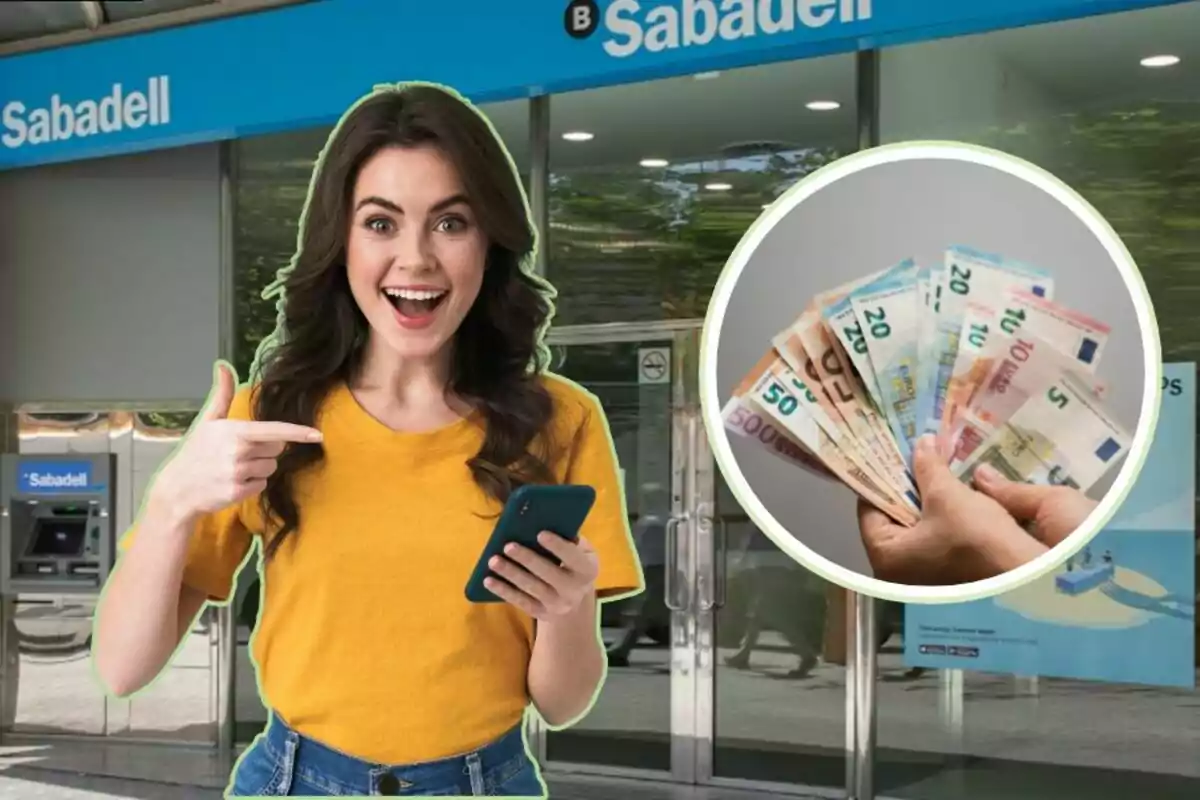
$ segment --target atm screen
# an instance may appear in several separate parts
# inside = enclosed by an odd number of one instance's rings
[[[80,556],[86,544],[87,518],[82,519],[41,519],[36,522],[33,539],[28,550],[28,555],[38,557],[75,557]]]

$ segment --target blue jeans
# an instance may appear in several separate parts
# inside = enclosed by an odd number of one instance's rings
[[[546,790],[536,765],[527,753],[519,725],[495,741],[473,752],[434,761],[405,766],[385,766],[359,760],[299,734],[272,714],[266,731],[260,734],[237,762],[227,797],[269,796],[477,796],[546,798]]]

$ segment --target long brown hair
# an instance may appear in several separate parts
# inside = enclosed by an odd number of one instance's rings
[[[516,168],[490,123],[466,101],[449,90],[426,84],[380,87],[350,108],[331,134],[315,168],[299,229],[297,253],[263,296],[279,298],[277,331],[261,344],[253,371],[255,419],[312,425],[325,397],[340,382],[349,380],[360,365],[370,327],[350,292],[346,268],[346,247],[354,185],[362,165],[383,148],[434,146],[454,164],[489,246],[480,293],[455,335],[449,391],[473,406],[487,428],[483,444],[468,464],[474,480],[489,496],[502,503],[521,483],[554,481],[546,438],[553,411],[551,398],[538,377],[550,359],[541,339],[552,317],[554,289],[530,271],[537,238]],[[323,459],[322,446],[295,444],[286,449],[260,498],[264,521],[278,526],[263,551],[268,560],[299,526],[300,512],[292,492],[296,474]]]

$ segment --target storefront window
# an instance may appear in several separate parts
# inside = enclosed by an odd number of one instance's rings
[[[881,122],[883,139],[953,138],[990,146],[1027,158],[1065,180],[1108,219],[1138,262],[1154,304],[1166,362],[1200,361],[1200,332],[1194,311],[1200,298],[1200,41],[1200,3],[1190,3],[890,49],[882,55]],[[882,657],[881,670],[897,679],[880,685],[877,792],[899,798],[1087,797],[1102,800],[1133,797],[1178,798],[1200,796],[1200,728],[1196,724],[1196,692],[1150,686],[970,672],[905,672],[896,653],[897,636]],[[1154,68],[1141,65],[1141,59],[1165,53],[1180,57],[1178,65]],[[1094,659],[1098,653],[1080,652],[1079,659]],[[1136,656],[1154,660],[1153,651]]]
[[[703,317],[716,277],[743,233],[767,205],[798,179],[855,148],[853,57],[839,56],[553,96],[551,106],[549,276],[559,290],[557,325]]]
[[[549,277],[558,290],[556,326],[632,322],[642,338],[625,344],[604,341],[615,329],[586,330],[596,341],[560,348],[560,371],[597,393],[605,409],[627,478],[627,496],[647,584],[646,594],[626,609],[607,606],[603,625],[611,664],[604,691],[587,717],[571,729],[547,734],[548,761],[671,772],[678,778],[777,782],[835,791],[844,784],[844,651],[831,643],[845,618],[840,594],[782,553],[751,523],[718,474],[713,475],[681,439],[688,435],[673,407],[668,377],[660,384],[640,367],[658,352],[663,364],[688,355],[654,324],[670,320],[675,327],[703,318],[718,274],[750,224],[797,180],[856,148],[855,58],[847,55],[558,95],[550,98]],[[666,598],[669,490],[679,491],[690,469],[712,478],[718,599],[711,615],[711,634],[699,634],[700,644],[672,634]],[[707,626],[709,616],[694,605],[675,615]],[[694,664],[700,682],[672,665]],[[679,581],[701,581],[699,568]]]

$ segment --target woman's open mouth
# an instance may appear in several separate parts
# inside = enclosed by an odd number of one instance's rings
[[[448,296],[448,290],[436,289],[384,288],[383,293],[396,311],[401,323],[419,323],[431,321],[433,313]]]

